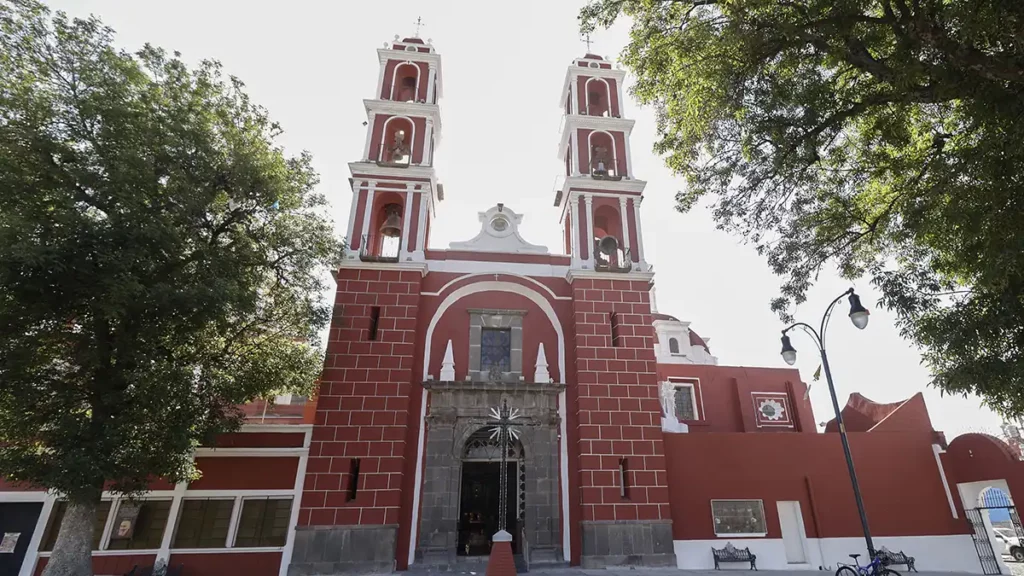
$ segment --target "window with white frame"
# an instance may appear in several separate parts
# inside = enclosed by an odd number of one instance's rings
[[[686,421],[697,420],[698,418],[696,399],[694,392],[694,387],[692,383],[682,383],[672,382],[675,388],[673,397],[675,410],[676,419],[681,422]]]
[[[186,498],[182,502],[174,537],[172,547],[176,549],[197,548],[223,548],[227,546],[227,538],[235,502],[235,499],[192,499]]]
[[[247,498],[242,500],[242,507],[238,522],[234,547],[281,547],[285,545],[290,520],[292,505],[292,498]]]
[[[155,550],[161,547],[163,537],[167,524],[172,503],[170,499],[163,500],[146,500],[134,502],[124,500],[119,503],[115,515],[106,549],[111,550]]]
[[[676,355],[680,354],[679,344],[677,338],[669,338],[669,349],[670,353]]]
[[[716,536],[763,536],[767,534],[764,510],[762,500],[711,500],[711,504],[714,529]]]

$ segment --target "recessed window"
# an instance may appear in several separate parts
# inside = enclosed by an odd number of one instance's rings
[[[359,484],[360,464],[360,458],[354,458],[350,461],[349,480],[347,501],[353,501],[357,498]]]
[[[622,345],[620,337],[619,320],[618,315],[614,312],[610,314],[610,327],[612,343],[612,346],[617,347]]]
[[[154,550],[160,548],[167,523],[171,506],[171,500],[157,500],[132,503],[127,501],[120,502],[107,549],[114,550]]]
[[[481,361],[480,368],[482,372],[487,373],[492,371],[507,372],[511,370],[511,330],[506,328],[483,328],[481,332]]]
[[[678,340],[675,338],[669,338],[669,349],[671,354],[679,354],[680,352]]]
[[[629,499],[630,488],[629,481],[629,475],[628,460],[625,458],[620,458],[619,463],[620,498],[625,499]]]
[[[678,421],[697,420],[693,387],[688,385],[682,385],[676,387],[674,394],[675,414]]]
[[[234,547],[281,547],[285,545],[291,514],[292,498],[278,498],[274,499],[244,499],[238,523],[238,528]]]
[[[716,536],[764,536],[767,532],[762,500],[711,500],[714,529]]]
[[[68,502],[63,500],[55,503],[47,524],[40,549],[42,551],[52,551],[58,536],[61,524],[67,511]],[[93,550],[99,550],[103,533],[111,506],[111,501],[107,500],[97,504],[93,533]]]
[[[173,548],[221,548],[226,547],[227,537],[235,500],[217,499],[184,499],[181,504],[181,512],[173,542]]]
[[[378,328],[381,310],[380,306],[375,306],[370,308],[370,323],[368,331],[368,340],[372,341],[376,341],[378,337]]]

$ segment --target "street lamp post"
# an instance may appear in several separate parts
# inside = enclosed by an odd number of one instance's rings
[[[782,330],[782,356],[787,364],[792,365],[796,362],[796,350],[791,344],[788,332],[794,328],[800,327],[811,336],[819,350],[842,444],[866,545],[870,558],[874,558],[876,552],[871,537],[864,505],[857,477],[846,431],[834,386],[826,351],[825,340],[826,330],[834,307],[844,297],[848,297],[850,305],[849,319],[859,329],[864,329],[868,324],[869,312],[861,303],[858,295],[850,288],[833,300],[827,308],[821,322],[820,329],[816,331],[812,326],[802,322],[795,323]]]

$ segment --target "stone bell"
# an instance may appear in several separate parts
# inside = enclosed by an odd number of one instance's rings
[[[387,215],[385,221],[380,229],[380,233],[386,237],[399,237],[402,232],[402,218],[400,214],[400,209],[395,205],[390,205],[387,209]]]

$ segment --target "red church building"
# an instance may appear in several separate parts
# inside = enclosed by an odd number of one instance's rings
[[[441,135],[442,57],[428,41],[397,39],[377,52],[381,68],[372,97],[366,100],[367,129],[363,156],[350,164],[352,194],[346,259],[336,274],[336,304],[318,396],[249,406],[250,424],[195,454],[204,477],[190,484],[155,484],[139,503],[107,495],[97,517],[94,559],[97,574],[121,574],[136,564],[184,565],[186,575],[306,576],[453,566],[485,558],[502,508],[520,566],[650,566],[711,569],[713,547],[750,548],[760,569],[831,569],[865,547],[840,441],[832,423],[819,433],[801,375],[794,369],[720,366],[707,343],[685,322],[651,308],[655,274],[644,250],[641,204],[646,183],[633,170],[629,143],[634,122],[622,113],[624,72],[593,53],[571,61],[557,103],[564,111],[558,154],[564,166],[564,184],[551,199],[559,210],[563,245],[553,249],[533,244],[519,234],[524,215],[501,203],[480,212],[476,236],[440,249],[429,242],[434,219],[449,201],[433,167]],[[1006,496],[1002,507],[1016,520],[1012,497],[1024,494],[1024,463],[1003,441],[981,435],[963,435],[950,443],[932,427],[921,394],[896,404],[876,404],[854,393],[844,410],[875,545],[914,556],[919,570],[1006,573],[989,507],[994,489]],[[0,548],[0,575],[34,576],[44,568],[64,510],[61,496],[0,482],[0,530],[11,550]],[[502,447],[492,438],[492,409],[505,404],[517,411],[517,441]],[[132,537],[119,537],[113,528],[124,506],[138,506]],[[507,461],[505,502],[498,491],[502,457]]]

